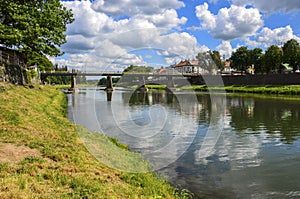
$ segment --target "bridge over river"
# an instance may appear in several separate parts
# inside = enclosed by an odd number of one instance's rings
[[[76,78],[78,76],[103,76],[107,77],[107,83],[106,88],[105,90],[109,91],[113,91],[113,87],[112,78],[113,76],[118,77],[119,77],[123,76],[124,80],[126,77],[126,81],[131,83],[135,82],[134,84],[140,86],[138,87],[143,87],[146,83],[159,84],[164,84],[169,88],[175,88],[174,83],[174,79],[181,79],[185,80],[191,77],[195,77],[199,76],[199,74],[189,73],[179,73],[175,72],[171,73],[149,73],[127,72],[126,73],[120,72],[109,71],[89,72],[84,72],[72,70],[70,73],[70,71],[62,72],[43,72],[39,75],[41,75],[41,82],[45,82],[47,77],[50,76],[57,76],[72,77],[71,80],[71,86],[70,90],[75,92],[79,89],[77,89]]]
[[[125,72],[127,73],[119,72],[108,71],[90,72],[84,72],[72,70],[71,72],[41,72],[41,81],[44,82],[48,76],[71,76],[71,86],[70,91],[76,92],[78,89],[76,85],[76,76],[106,76],[107,80],[106,91],[113,91],[112,77],[122,77],[120,83],[126,83],[122,85],[130,86],[137,85],[138,88],[145,89],[145,84],[161,84],[166,85],[168,89],[172,90],[175,86],[174,82],[179,85],[183,85],[192,84],[212,86],[235,85],[300,85],[300,74],[295,73],[289,74],[273,74],[251,75],[228,75],[224,76],[218,75],[204,75],[193,73],[180,73],[175,71],[170,73],[141,73]]]

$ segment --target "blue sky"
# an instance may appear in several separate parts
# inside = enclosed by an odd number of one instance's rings
[[[51,58],[53,62],[62,65],[66,65],[71,68],[84,69],[92,71],[101,70],[121,70],[130,64],[139,65],[150,65],[156,67],[167,66],[178,62],[184,59],[194,59],[197,53],[209,50],[217,50],[226,58],[230,57],[231,53],[241,46],[246,46],[250,49],[257,47],[265,49],[272,45],[281,45],[288,40],[293,38],[300,42],[300,0],[290,0],[286,1],[278,0],[266,1],[254,0],[175,0],[95,0],[91,1],[62,1],[63,5],[72,10],[75,18],[74,23],[68,25],[67,36],[67,43],[61,46],[66,55],[56,58]]]

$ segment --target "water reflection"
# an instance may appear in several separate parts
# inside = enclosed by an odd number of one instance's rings
[[[288,101],[265,99],[256,99],[244,97],[238,98],[229,98],[230,104],[230,108],[231,107],[229,111],[231,116],[232,127],[238,132],[236,133],[242,132],[248,129],[254,132],[260,133],[260,132],[264,131],[271,136],[275,134],[280,134],[280,139],[285,143],[292,143],[300,134],[299,125],[300,117],[299,119],[300,112],[299,105],[300,105],[299,101]]]
[[[284,198],[289,197],[293,198],[300,197],[300,122],[299,114],[300,110],[300,100],[287,100],[263,98],[258,98],[251,96],[212,95],[177,92],[173,93],[161,92],[139,92],[113,91],[112,102],[107,102],[105,92],[90,92],[85,95],[74,95],[69,98],[71,111],[75,120],[94,131],[96,122],[102,127],[96,130],[118,138],[128,144],[133,149],[140,152],[165,176],[174,184],[179,184],[183,187],[192,190],[199,197],[207,196],[213,198]],[[222,130],[222,134],[214,133]]]

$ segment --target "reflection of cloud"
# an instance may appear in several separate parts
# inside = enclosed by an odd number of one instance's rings
[[[242,136],[234,132],[234,131],[230,125],[231,120],[231,116],[228,115],[224,117],[224,130],[217,144],[211,152],[207,157],[198,157],[198,151],[195,152],[195,159],[198,164],[205,164],[205,165],[209,162],[208,157],[216,156],[219,161],[225,162],[229,161],[231,165],[231,170],[235,170],[247,167],[255,167],[260,165],[262,160],[258,157],[261,147],[262,141],[261,137],[250,133],[246,131],[239,133],[246,136]]]

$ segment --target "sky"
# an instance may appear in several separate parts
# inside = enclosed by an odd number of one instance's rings
[[[62,4],[73,12],[75,21],[67,26],[67,43],[61,46],[62,51],[66,52],[63,56],[49,59],[55,64],[84,71],[121,71],[130,65],[152,66],[158,68],[171,65],[186,59],[194,59],[199,52],[205,52],[209,50],[218,50],[223,58],[229,58],[236,49],[242,46],[247,46],[249,50],[258,47],[264,50],[273,45],[281,46],[290,39],[296,39],[300,44],[300,0],[294,0],[177,0],[94,0],[92,1],[62,1]]]

